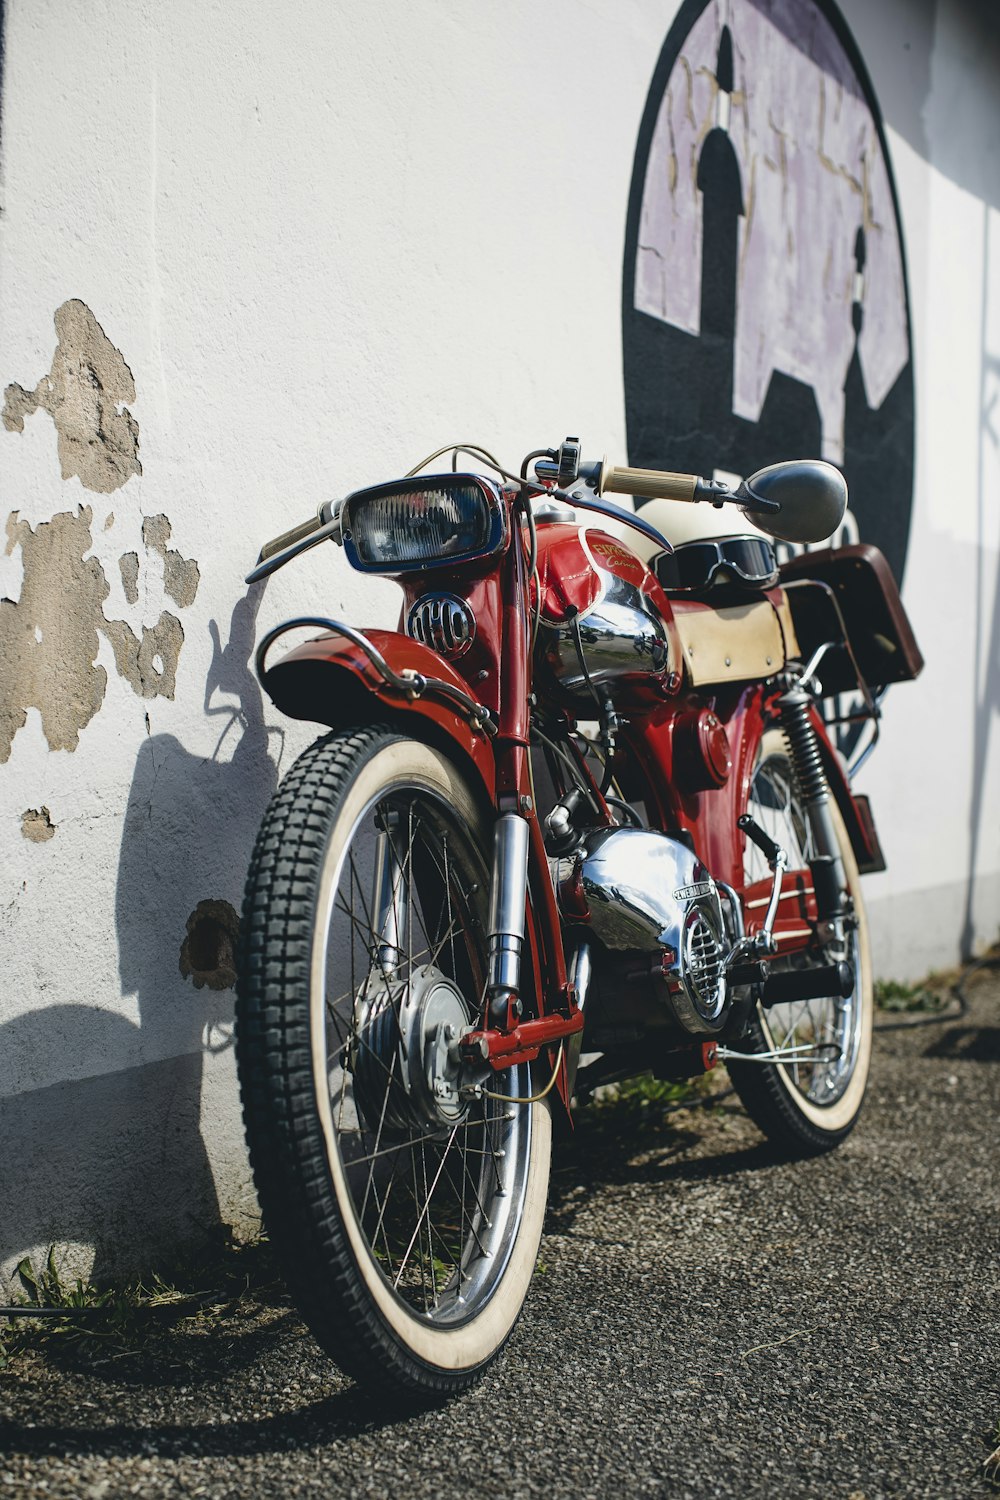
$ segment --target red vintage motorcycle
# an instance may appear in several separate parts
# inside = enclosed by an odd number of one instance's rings
[[[455,446],[450,473],[423,474],[444,448],[401,480],[358,491],[265,547],[251,583],[326,539],[341,544],[353,568],[398,579],[405,597],[398,631],[357,629],[329,618],[301,616],[267,633],[256,663],[265,690],[284,713],[330,726],[285,776],[262,822],[246,886],[237,1013],[237,1054],[247,1133],[264,1218],[300,1310],[320,1343],[355,1378],[410,1398],[439,1399],[468,1386],[498,1354],[516,1321],[533,1271],[545,1211],[553,1122],[569,1122],[572,1098],[643,1071],[668,1080],[697,1075],[723,1059],[747,1111],[781,1151],[813,1154],[837,1145],[858,1119],[869,1069],[874,988],[859,874],[884,867],[867,799],[854,794],[825,719],[877,736],[879,692],[923,664],[883,556],[868,545],[800,554],[778,567],[769,536],[801,544],[828,539],[843,517],[847,488],[837,469],[818,461],[771,465],[733,489],[716,480],[582,462],[577,441],[531,453],[513,475],[479,447]],[[673,548],[650,519],[656,506],[632,513],[603,498],[611,493],[734,508],[757,526]],[[274,641],[297,626],[322,632],[268,665]],[[497,474],[455,472],[460,452]]]

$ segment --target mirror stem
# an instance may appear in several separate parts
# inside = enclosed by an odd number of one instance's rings
[[[756,493],[750,486],[747,481],[743,480],[737,490],[731,494],[731,498],[741,505],[745,512],[750,513],[772,514],[780,512],[781,508],[780,502],[766,498]]]

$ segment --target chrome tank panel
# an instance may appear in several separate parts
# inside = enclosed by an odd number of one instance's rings
[[[550,568],[544,576],[537,648],[543,666],[555,679],[564,697],[575,707],[593,710],[594,698],[588,681],[614,698],[637,685],[663,681],[676,665],[668,619],[649,594],[660,589],[653,575],[639,559],[615,539],[586,527],[540,528],[540,547]],[[546,549],[547,531],[565,533]],[[581,648],[587,671],[580,663]]]

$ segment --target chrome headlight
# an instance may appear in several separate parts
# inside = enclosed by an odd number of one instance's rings
[[[350,564],[361,571],[396,574],[467,562],[492,555],[503,548],[507,539],[507,512],[500,486],[480,475],[451,474],[422,476],[356,491],[345,499],[341,513],[343,544]]]

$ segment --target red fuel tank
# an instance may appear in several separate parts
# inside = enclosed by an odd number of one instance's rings
[[[619,704],[670,694],[680,686],[681,652],[670,605],[653,573],[624,543],[596,526],[540,521],[537,530],[541,602],[536,655],[536,668],[566,704],[581,710],[594,709],[593,687]]]

